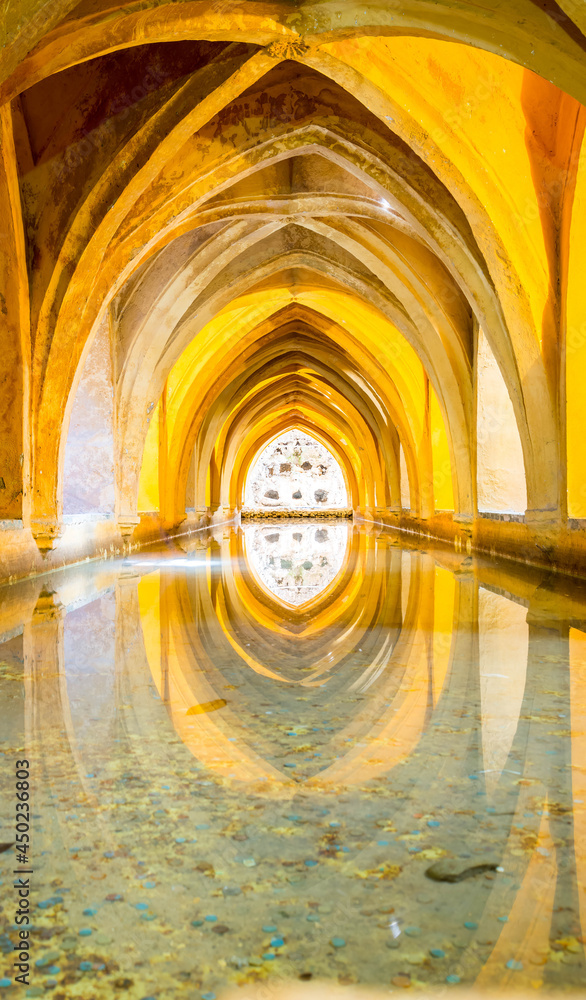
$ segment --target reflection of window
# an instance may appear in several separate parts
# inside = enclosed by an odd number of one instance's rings
[[[293,430],[274,440],[258,455],[250,469],[246,483],[244,502],[245,509],[269,509],[294,510],[343,509],[349,505],[343,473],[336,459],[321,443],[302,431]]]
[[[254,525],[244,525],[246,557],[255,575],[269,592],[285,603],[297,606],[313,599],[333,581],[342,567],[346,550],[349,527],[343,522],[316,529],[314,524],[286,524],[276,532],[273,528]]]

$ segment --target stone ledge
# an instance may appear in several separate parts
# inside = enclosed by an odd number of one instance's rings
[[[113,521],[116,515],[112,512],[84,512],[86,513],[64,514],[62,517],[62,523],[66,525],[71,524],[76,524],[102,522]]]
[[[488,517],[480,514],[471,522],[464,525],[458,523],[450,513],[438,513],[428,519],[419,519],[404,512],[399,516],[386,515],[384,519],[360,518],[364,523],[377,524],[420,539],[447,544],[457,552],[485,554],[492,558],[502,558],[551,572],[586,579],[586,520],[574,520],[552,526],[530,523],[521,516]]]
[[[520,513],[498,512],[489,512],[483,511],[478,514],[478,518],[503,522],[504,523],[526,523],[525,515]]]
[[[330,519],[334,518],[345,519],[352,519],[353,513],[351,509],[307,510],[287,510],[275,508],[268,509],[243,509],[240,513],[241,519],[297,519],[301,520],[314,519]]]

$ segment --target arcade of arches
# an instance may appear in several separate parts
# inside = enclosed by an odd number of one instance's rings
[[[576,0],[1,0],[3,40],[0,56],[0,971],[0,996],[149,1000],[241,1000],[299,996],[381,997],[405,989],[442,997],[453,984],[480,990],[583,996],[586,973],[586,100],[586,1]],[[34,867],[30,935],[11,921],[16,839],[17,861]]]
[[[586,327],[582,256],[586,235],[584,133],[586,25],[580,2],[413,2],[144,2],[117,7],[99,0],[24,0],[7,8],[1,66],[0,267],[2,310],[0,365],[0,512],[3,579],[15,578],[239,516],[248,467],[262,446],[293,426],[315,436],[337,455],[346,471],[354,519],[399,527],[455,543],[583,573],[586,559],[586,465],[584,458]]]

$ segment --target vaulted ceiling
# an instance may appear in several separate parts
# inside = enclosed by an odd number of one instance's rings
[[[46,528],[59,520],[65,427],[84,359],[100,324],[108,322],[114,357],[118,509],[120,517],[136,515],[143,452],[154,406],[165,396],[168,460],[160,510],[171,524],[184,517],[187,476],[195,453],[196,504],[236,505],[246,470],[260,445],[287,426],[305,426],[351,457],[355,505],[367,509],[400,507],[399,450],[403,447],[415,512],[434,512],[432,440],[445,442],[455,514],[467,519],[475,514],[474,357],[477,329],[484,328],[513,402],[525,459],[529,508],[559,510],[566,487],[556,474],[564,438],[556,411],[560,380],[551,366],[559,336],[559,224],[573,191],[583,130],[585,40],[576,4],[525,0],[481,5],[460,0],[431,3],[139,3],[117,7],[98,2],[32,4],[24,25],[8,20],[2,91],[6,185],[18,179],[23,217],[12,225],[14,300],[7,306],[31,360],[30,409],[33,449],[30,460],[32,521]]]

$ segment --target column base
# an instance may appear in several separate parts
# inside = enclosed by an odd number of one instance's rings
[[[44,556],[49,551],[53,550],[62,534],[63,528],[59,522],[53,519],[35,519],[31,521],[31,531],[36,544],[40,551]]]
[[[140,518],[138,515],[122,514],[117,517],[117,526],[120,533],[125,540],[129,538],[138,524],[140,524]]]
[[[559,509],[552,510],[550,509],[537,509],[535,510],[526,510],[525,515],[525,524],[531,527],[546,529],[553,529],[560,528],[562,523],[562,517]]]
[[[454,524],[465,526],[471,526],[474,524],[475,516],[471,513],[463,513],[454,513],[452,517]]]
[[[239,509],[235,507],[225,506],[220,506],[212,513],[211,523],[214,525],[234,521],[239,513]]]
[[[45,587],[42,588],[33,612],[32,623],[35,624],[39,622],[51,621],[65,617],[65,609],[55,592],[49,590]]]

